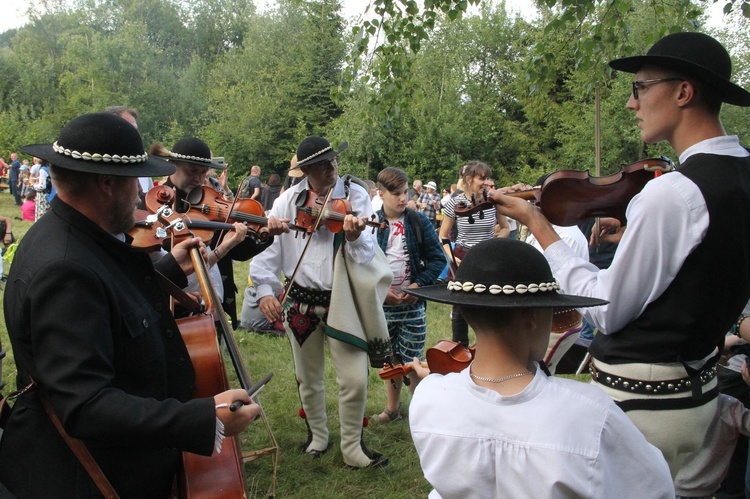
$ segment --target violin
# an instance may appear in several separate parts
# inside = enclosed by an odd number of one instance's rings
[[[131,245],[149,252],[158,250],[168,244],[169,228],[159,221],[157,215],[144,210],[136,210],[136,221],[129,234],[133,239]],[[205,242],[209,242],[213,237],[215,230],[235,230],[232,224],[211,221],[199,213],[189,215],[183,214],[179,218],[184,224],[186,229],[190,230],[195,237],[199,237]]]
[[[555,225],[566,226],[576,225],[588,219],[599,217],[612,217],[618,219],[623,226],[627,225],[625,212],[630,200],[643,189],[648,182],[657,176],[674,170],[674,164],[666,157],[646,159],[626,165],[622,165],[619,171],[611,175],[599,177],[591,177],[587,171],[564,170],[552,173],[545,181],[541,188],[540,199],[540,208],[547,219]]]
[[[184,201],[188,204],[190,214],[198,213],[204,216],[206,220],[227,223],[240,222],[246,224],[250,233],[260,241],[268,240],[269,234],[267,227],[268,220],[264,215],[262,204],[253,199],[245,198],[237,199],[234,204],[226,200],[220,192],[208,186],[199,186],[190,191]],[[146,206],[151,210],[151,206],[167,204],[173,204],[175,199],[175,190],[163,184],[152,188],[146,193],[145,200]]]
[[[470,364],[473,359],[475,350],[473,346],[468,348],[464,347],[461,343],[449,340],[441,340],[434,346],[427,349],[426,354],[427,365],[432,373],[444,374],[460,372]],[[388,362],[378,373],[379,377],[384,380],[393,379],[401,377],[405,377],[405,384],[409,385],[406,375],[412,371],[413,367],[409,364]]]
[[[475,353],[475,346],[465,348],[461,343],[449,340],[440,340],[437,344],[426,351],[426,363],[431,373],[446,374],[459,372],[465,369],[473,360]],[[582,325],[582,315],[575,309],[561,309],[554,310],[551,326],[551,333],[559,334]],[[407,374],[413,371],[412,364],[394,363],[389,358],[387,364],[377,372],[380,378],[386,380],[404,377],[404,383],[408,385]]]
[[[484,218],[484,210],[493,207],[495,203],[488,197],[488,191],[483,188],[480,198],[473,194],[467,199],[461,199],[456,202],[454,206],[454,212],[457,217],[468,217],[468,220],[472,225],[475,221],[473,216],[477,213],[480,220]],[[542,189],[534,187],[529,189],[519,190],[512,192],[504,192],[506,196],[517,197],[534,202],[535,204],[539,204],[539,194]]]
[[[647,182],[660,175],[674,170],[674,164],[666,157],[646,159],[626,165],[622,165],[619,171],[608,176],[592,177],[587,171],[569,170],[561,170],[548,175],[541,187],[506,193],[512,197],[519,197],[533,201],[541,210],[544,216],[554,225],[565,226],[577,225],[591,218],[610,217],[618,219],[622,225],[626,225],[626,209],[631,199],[643,189]],[[465,203],[461,206],[456,205],[455,216],[470,216],[485,209],[495,203],[484,192],[482,198]]]
[[[325,201],[326,197],[310,190],[301,193],[297,200],[297,213],[298,217],[290,227],[290,229],[298,230],[306,234],[311,234],[315,229],[316,223],[319,219],[319,225],[324,225],[331,233],[337,233],[343,231],[343,223],[346,215],[351,214],[356,216],[348,200],[341,198],[329,198],[327,205]],[[385,222],[374,221],[376,217],[373,213],[371,220],[363,219],[366,225],[377,229],[384,229],[389,225]]]

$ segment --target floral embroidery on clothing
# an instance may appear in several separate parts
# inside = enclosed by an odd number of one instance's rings
[[[295,338],[301,347],[305,340],[315,331],[322,319],[316,314],[315,307],[310,305],[297,302],[294,302],[290,308],[286,311],[285,318],[290,330],[294,333]]]

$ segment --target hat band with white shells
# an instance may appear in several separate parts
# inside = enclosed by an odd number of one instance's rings
[[[332,146],[329,146],[325,148],[301,160],[298,160],[298,164],[300,163],[304,163],[311,159],[312,159],[326,152],[327,151],[332,150]]]
[[[109,162],[118,163],[140,163],[145,162],[148,158],[148,154],[144,151],[143,155],[126,156],[114,154],[113,155],[107,154],[93,153],[73,151],[62,146],[58,145],[57,141],[52,144],[53,150],[57,153],[79,160],[109,163]]]
[[[533,284],[503,285],[493,284],[489,286],[480,283],[476,284],[469,282],[449,281],[447,289],[451,291],[460,291],[470,293],[483,293],[488,290],[490,294],[496,295],[501,294],[509,295],[515,293],[519,294],[555,291],[559,289],[559,285],[556,281],[538,284]]]
[[[208,164],[211,164],[212,162],[211,158],[207,158],[185,155],[181,154],[170,151],[169,153],[171,157],[179,159],[191,160],[196,161],[204,162]]]

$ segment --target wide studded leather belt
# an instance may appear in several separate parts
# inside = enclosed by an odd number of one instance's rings
[[[696,383],[703,387],[716,377],[718,368],[714,365],[703,370],[695,376],[691,376],[682,378],[665,380],[640,380],[617,375],[598,370],[592,362],[589,367],[590,372],[594,381],[601,384],[617,390],[631,393],[651,395],[663,395],[687,392],[693,390]]]
[[[306,303],[312,305],[330,306],[331,291],[321,290],[316,290],[300,286],[294,283],[289,291],[289,297],[298,302]]]

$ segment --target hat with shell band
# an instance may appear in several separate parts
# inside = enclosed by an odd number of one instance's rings
[[[348,146],[348,142],[341,143],[338,150],[334,150],[327,139],[313,136],[304,139],[297,149],[297,155],[298,161],[297,165],[290,168],[292,170],[305,166],[321,162],[333,158],[345,150]]]
[[[608,64],[614,69],[635,74],[645,65],[649,64],[659,67],[673,70],[695,79],[707,85],[717,92],[723,102],[745,107],[750,106],[750,92],[731,82],[732,65],[730,56],[721,43],[706,34],[695,32],[672,33],[657,41],[649,50],[646,55],[621,58],[613,60]]]
[[[107,113],[94,113],[79,116],[71,120],[62,130],[57,140],[51,144],[34,144],[21,147],[23,152],[45,160],[53,165],[66,169],[89,173],[131,177],[168,175],[174,172],[174,166],[160,158],[151,156],[144,149],[140,134],[135,127],[121,117]]]
[[[226,170],[228,165],[214,162],[212,156],[209,146],[201,139],[194,137],[181,138],[169,151],[164,150],[158,154],[164,154],[165,159],[175,162],[182,162],[189,163],[216,169]]]
[[[575,308],[605,305],[608,301],[592,298],[562,294],[545,258],[539,251],[530,245],[521,241],[502,238],[494,238],[475,245],[461,261],[455,280],[449,281],[448,286],[438,285],[404,289],[409,293],[428,300],[462,306],[496,308],[554,308],[558,307]]]

